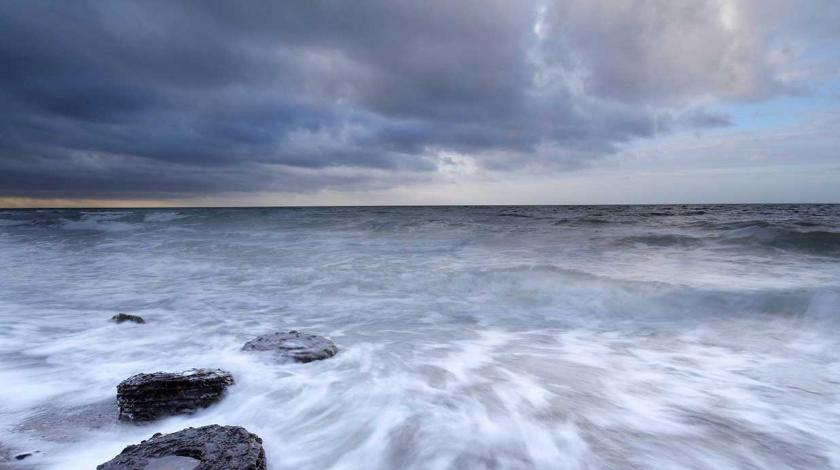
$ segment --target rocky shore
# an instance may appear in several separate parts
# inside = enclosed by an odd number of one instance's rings
[[[213,425],[196,428],[189,428],[170,434],[155,434],[149,439],[127,447],[113,459],[98,466],[97,470],[145,470],[182,469],[205,470],[265,470],[266,461],[261,438],[241,427]],[[135,374],[117,385],[118,420],[125,422],[145,423],[169,416],[192,413],[212,405],[222,399],[228,387],[235,383],[232,373],[219,369],[192,369],[182,372],[158,372]],[[271,353],[284,360],[306,363],[334,356],[338,352],[336,344],[324,337],[292,330],[287,332],[276,332],[260,336],[245,343],[241,350]],[[119,314],[110,319],[117,323],[129,322],[146,323],[141,316]]]

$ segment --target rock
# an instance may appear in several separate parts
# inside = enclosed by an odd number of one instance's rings
[[[128,321],[133,322],[139,324],[144,324],[145,320],[140,316],[123,313],[118,313],[120,314],[114,315],[110,320],[119,324]]]
[[[242,349],[246,351],[271,351],[295,361],[304,363],[328,358],[334,356],[337,352],[337,346],[330,340],[320,336],[308,334],[292,330],[288,332],[277,332],[261,336],[247,342]]]
[[[211,425],[197,428],[189,428],[170,434],[156,434],[139,444],[126,447],[120,454],[110,461],[98,466],[96,470],[139,470],[162,469],[227,470],[266,470],[265,455],[261,438],[241,427],[231,426]]]
[[[117,399],[119,410],[119,419],[123,421],[148,421],[171,415],[189,413],[208,406],[220,400],[226,388],[234,383],[232,375],[228,372],[218,369],[192,369],[184,372],[174,373],[161,372],[138,374],[127,379],[117,386]]]
[[[15,455],[15,459],[18,460],[23,460],[34,455],[35,454],[40,453],[40,451],[35,451],[33,452],[28,452],[22,453]]]

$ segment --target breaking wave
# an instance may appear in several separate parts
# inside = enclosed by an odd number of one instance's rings
[[[720,237],[721,242],[729,244],[749,245],[795,251],[815,255],[836,256],[840,255],[840,232],[815,230],[805,231],[762,225],[753,225],[746,227],[729,231]]]

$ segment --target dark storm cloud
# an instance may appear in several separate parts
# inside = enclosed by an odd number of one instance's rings
[[[701,127],[729,124],[728,116],[693,105],[698,96],[725,96],[743,100],[785,89],[762,58],[741,59],[750,47],[761,49],[765,32],[741,27],[746,37],[720,20],[720,2],[697,2],[693,7],[673,7],[671,2],[648,2],[622,16],[608,2],[410,1],[304,1],[300,2],[158,1],[11,1],[0,4],[0,196],[91,197],[178,197],[240,191],[307,191],[321,188],[384,184],[381,169],[402,179],[432,174],[451,152],[470,156],[487,169],[510,170],[534,163],[561,167],[574,166],[614,151],[622,142],[663,132],[676,126]],[[656,40],[698,20],[683,50],[662,49]],[[669,29],[649,26],[657,15],[668,14]],[[735,38],[739,48],[727,56],[720,51]],[[703,76],[716,66],[731,77]]]

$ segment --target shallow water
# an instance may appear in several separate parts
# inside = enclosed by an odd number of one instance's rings
[[[823,469],[840,467],[840,206],[736,206],[502,207],[0,211],[0,468],[90,469],[154,433],[213,423],[243,426],[263,437],[270,469]],[[113,408],[116,383],[138,372],[185,370],[196,366],[230,369],[238,382],[222,402],[199,413],[140,426],[116,423]],[[289,328],[325,335],[337,342],[341,353],[328,360],[306,364],[281,364],[239,349],[255,335]],[[119,311],[142,315],[148,324],[112,324],[107,319]],[[10,456],[35,449],[41,452],[19,462]]]

